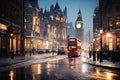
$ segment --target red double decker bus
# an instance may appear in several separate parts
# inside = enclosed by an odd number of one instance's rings
[[[68,57],[79,57],[81,53],[81,41],[76,38],[69,38],[68,41],[68,47],[67,45],[68,51]]]

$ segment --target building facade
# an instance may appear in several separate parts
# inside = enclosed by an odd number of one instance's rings
[[[98,9],[99,13],[99,19],[100,27],[103,31],[102,38],[102,49],[105,51],[120,51],[120,32],[119,34],[120,30],[120,7],[119,9],[120,5],[120,1],[118,0],[99,0],[99,11]],[[95,24],[94,22],[93,24]]]
[[[31,51],[34,47],[36,51],[40,49],[52,49],[53,47],[58,48],[58,46],[62,45],[66,45],[66,41],[67,33],[66,29],[67,29],[67,10],[66,6],[65,9],[63,11],[61,10],[59,5],[57,1],[55,5],[52,4],[50,7],[50,10],[43,10],[43,8],[40,8],[39,10],[38,4],[38,0],[26,0],[25,3],[25,27],[24,25],[26,32],[25,45],[25,49],[27,53],[31,52]]]
[[[95,40],[94,44],[93,48],[94,46],[94,50],[100,50],[100,37],[99,33],[101,28],[100,19],[100,12],[99,7],[96,7],[94,11],[93,20],[93,39]],[[92,39],[92,41],[93,41],[93,40]]]
[[[75,35],[81,42],[82,45],[84,41],[84,30],[82,17],[81,11],[79,10],[77,18],[75,24]]]
[[[9,56],[11,51],[15,52],[14,53],[14,55],[24,55],[24,40],[25,36],[24,23],[24,0],[13,0],[11,1],[7,0],[3,0],[5,1],[1,1],[0,4],[0,57],[7,57]]]
[[[50,7],[50,10],[49,11],[45,9],[44,12],[42,8],[41,10],[40,16],[41,20],[40,18],[41,23],[40,25],[42,37],[43,37],[44,41],[46,40],[46,44],[47,48],[48,48],[52,49],[53,47],[58,48],[59,46],[63,46],[66,45],[67,37],[67,8],[65,7],[63,11],[61,9],[58,3],[57,1],[55,5],[52,4]]]
[[[24,26],[26,31],[26,35],[25,38],[26,36],[25,41],[25,50],[27,53],[31,52],[33,48],[34,48],[36,52],[40,47],[41,40],[40,39],[40,21],[39,14],[40,10],[38,4],[38,0],[25,0],[25,16],[24,21],[25,19],[25,25]]]

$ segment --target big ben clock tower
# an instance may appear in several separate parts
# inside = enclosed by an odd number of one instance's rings
[[[83,22],[82,18],[81,11],[79,10],[77,18],[75,24],[75,34],[76,38],[78,38],[81,42],[82,45],[83,43],[84,37],[84,33]]]

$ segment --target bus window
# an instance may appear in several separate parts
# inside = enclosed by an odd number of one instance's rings
[[[76,50],[76,46],[69,46],[69,50]]]

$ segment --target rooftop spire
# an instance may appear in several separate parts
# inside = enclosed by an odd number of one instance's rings
[[[82,17],[80,9],[79,10],[77,20],[78,21],[82,21]]]
[[[60,7],[57,0],[55,7],[55,11],[56,9],[60,10]]]

